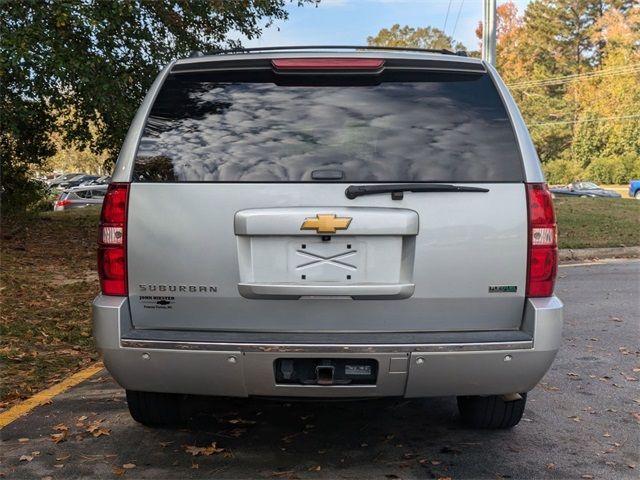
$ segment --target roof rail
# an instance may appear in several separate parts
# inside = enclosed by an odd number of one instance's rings
[[[191,58],[209,55],[217,55],[239,53],[247,53],[269,51],[313,50],[322,49],[347,50],[363,50],[386,51],[403,51],[429,53],[436,53],[450,55],[466,56],[466,52],[462,51],[455,52],[445,49],[427,49],[412,47],[397,47],[340,45],[314,45],[310,46],[285,46],[263,47],[238,48],[213,50],[213,51],[204,53],[200,51],[192,51],[190,55]]]

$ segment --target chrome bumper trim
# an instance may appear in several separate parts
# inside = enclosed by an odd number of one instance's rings
[[[533,349],[533,341],[499,342],[485,343],[409,344],[385,344],[375,345],[353,344],[272,344],[199,342],[151,340],[138,340],[122,338],[120,343],[121,347],[128,348],[170,350],[219,351],[237,350],[245,352],[321,353],[375,353],[424,352],[452,352],[475,351],[520,350]]]

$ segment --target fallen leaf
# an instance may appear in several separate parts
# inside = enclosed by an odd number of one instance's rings
[[[68,427],[65,424],[61,423],[53,427],[53,429],[60,432],[64,431],[68,431]]]
[[[621,372],[619,373],[624,377],[626,381],[635,382],[639,381],[638,380],[637,378],[626,374],[627,373]]]
[[[549,463],[546,465],[546,469],[549,470],[555,470],[556,466],[554,463]]]
[[[570,372],[566,374],[568,376],[574,378],[580,378],[580,375],[574,372]]]
[[[64,464],[54,464],[54,466],[53,464],[54,468],[58,468],[59,469],[64,467]]]
[[[216,453],[224,452],[224,448],[217,448],[216,442],[212,442],[211,446],[207,447],[199,447],[195,446],[183,445],[186,453],[190,453],[193,456],[203,455],[204,456],[208,456],[212,455]]]
[[[21,455],[19,459],[19,461],[23,461],[30,462],[32,461],[34,457],[29,455]]]
[[[595,478],[591,475],[585,474],[580,476],[582,477],[580,478],[587,479],[591,479]]]
[[[319,465],[311,467],[307,470],[310,471],[314,471],[318,472],[321,471],[321,466]]]
[[[67,454],[67,455],[60,457],[56,457],[56,461],[63,461],[69,459],[71,456],[71,454]]]
[[[82,422],[88,418],[86,415],[82,415],[84,416],[78,417],[77,421]]]
[[[631,416],[632,415],[636,421],[636,422],[640,423],[640,413],[636,412],[632,412]]]
[[[126,472],[126,470],[125,469],[120,467],[114,466],[113,468],[112,466],[112,471],[115,475],[120,476],[124,475]]]
[[[127,469],[132,469],[136,467],[136,465],[132,463],[125,463],[127,464],[123,464],[122,467],[123,468],[129,470]]]
[[[199,469],[199,464],[198,464],[194,462],[192,462],[191,467],[191,469]]]
[[[92,422],[87,426],[85,431],[92,434],[95,438],[105,435],[110,435],[110,429],[103,427],[102,424],[103,420],[97,420]]]
[[[29,442],[29,438],[19,438],[18,441],[20,443],[25,443]]]
[[[634,464],[627,464],[627,467],[631,469],[635,469],[636,467],[636,465]]]
[[[166,447],[171,445],[175,442],[171,441],[169,442],[160,442],[160,446],[163,448],[167,448]]]
[[[605,433],[604,432],[603,437],[606,437],[607,438],[612,436],[608,433]]]
[[[50,437],[52,441],[56,444],[60,443],[66,440],[67,435],[67,431],[62,431],[61,433],[53,434]]]

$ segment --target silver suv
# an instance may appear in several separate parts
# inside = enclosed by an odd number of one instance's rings
[[[527,395],[551,365],[560,344],[563,305],[553,293],[557,267],[556,224],[551,200],[529,133],[507,88],[490,64],[447,52],[419,52],[366,48],[267,49],[196,56],[171,63],[159,75],[137,113],[121,151],[103,207],[98,250],[102,293],[94,300],[94,334],[108,370],[126,391],[132,418],[146,425],[176,425],[185,395],[336,398],[457,396],[462,421],[479,428],[509,428],[520,422]]]

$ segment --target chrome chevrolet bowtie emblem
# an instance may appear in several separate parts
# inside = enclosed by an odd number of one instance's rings
[[[334,233],[338,230],[346,230],[350,225],[352,218],[350,217],[338,217],[334,214],[317,214],[316,217],[309,217],[305,219],[301,227],[301,230],[316,230],[317,233]]]

